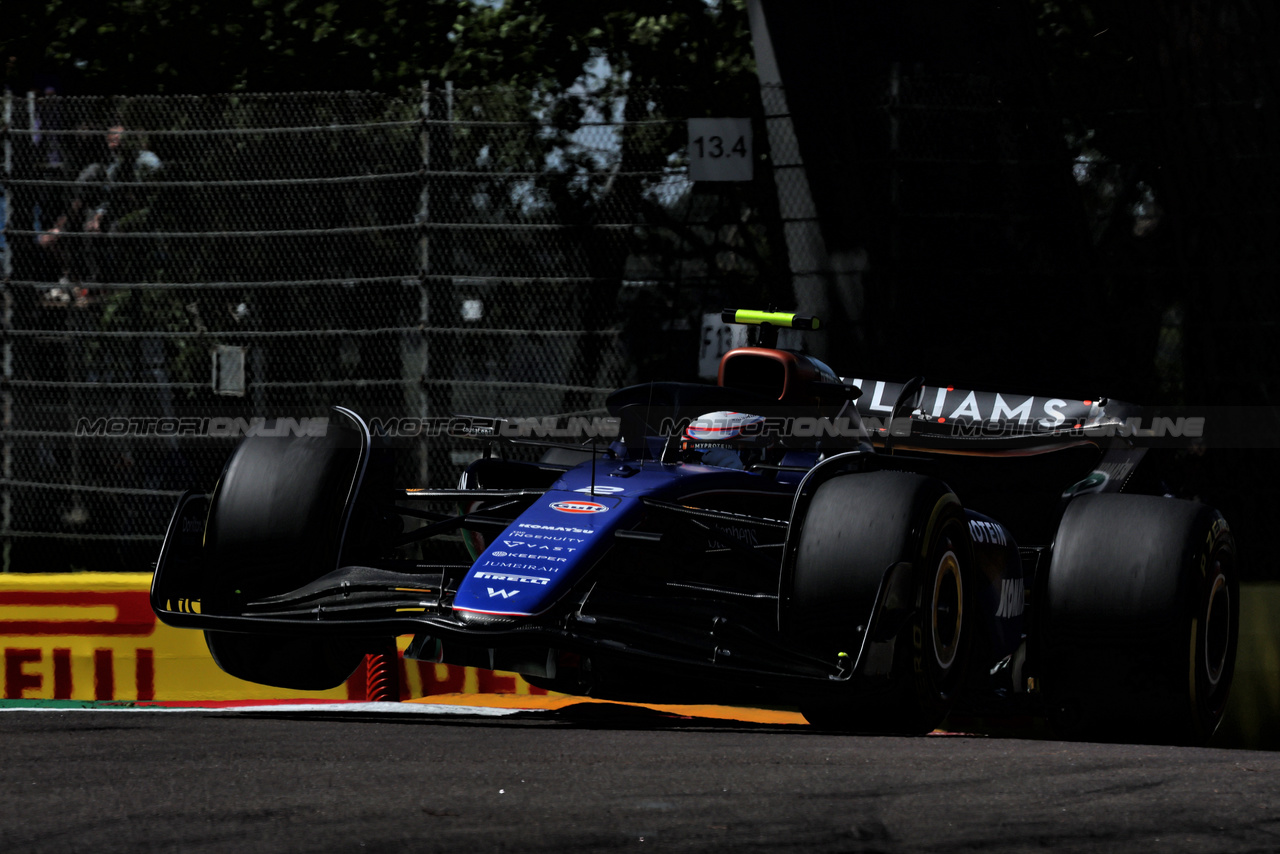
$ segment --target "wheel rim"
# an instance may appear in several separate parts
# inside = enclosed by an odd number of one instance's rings
[[[953,551],[948,550],[941,556],[935,575],[932,615],[933,648],[938,666],[944,670],[952,666],[959,650],[963,615],[963,588],[958,559]]]
[[[1205,617],[1204,642],[1205,661],[1208,679],[1210,686],[1217,686],[1225,670],[1230,642],[1230,631],[1232,608],[1229,586],[1219,562],[1215,562],[1214,567],[1215,577],[1209,594]]]

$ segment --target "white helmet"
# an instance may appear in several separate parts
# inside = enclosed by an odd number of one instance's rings
[[[686,438],[698,442],[724,443],[751,440],[759,437],[759,426],[766,422],[763,416],[731,411],[718,411],[704,414],[693,420],[685,431]]]
[[[765,445],[761,431],[766,419],[762,416],[732,411],[717,411],[704,414],[693,420],[685,430],[682,445],[684,451],[701,452],[700,461],[709,465],[742,469],[746,466],[739,451]]]

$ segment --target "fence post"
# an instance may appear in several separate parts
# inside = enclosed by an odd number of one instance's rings
[[[0,474],[5,484],[0,499],[0,533],[4,534],[3,543],[0,547],[0,571],[9,572],[11,559],[11,539],[8,535],[11,528],[12,498],[8,482],[13,476],[13,451],[9,433],[13,425],[12,398],[9,383],[13,376],[13,353],[12,334],[14,303],[11,287],[12,275],[12,251],[8,237],[10,212],[9,182],[13,172],[13,146],[11,134],[12,125],[13,97],[11,90],[6,87],[3,93],[2,133],[4,142],[4,182],[0,190],[0,272],[3,280],[3,304],[0,308],[3,316],[3,375],[6,382],[0,397],[0,429],[5,433],[0,464]]]
[[[419,239],[419,326],[421,330],[419,341],[419,371],[418,382],[415,389],[418,416],[423,417],[430,415],[430,388],[423,383],[430,378],[430,303],[429,299],[430,253],[430,236],[426,226],[430,221],[430,110],[430,83],[424,80],[421,85],[421,101],[420,108],[421,124],[420,143],[423,178],[418,222],[423,226]],[[430,483],[431,451],[425,442],[417,447],[418,463],[418,483],[424,485]]]
[[[755,55],[757,59],[765,126],[772,159],[770,170],[776,187],[797,309],[813,312],[830,325],[839,321],[831,312],[835,307],[830,298],[833,267],[815,210],[809,178],[799,145],[761,0],[748,0],[748,13]],[[812,345],[817,356],[825,358],[828,344],[815,338]],[[861,304],[861,296],[858,292],[855,303]]]
[[[450,169],[449,132],[453,118],[453,90],[451,81],[445,81],[445,130],[438,129],[431,115],[428,84],[423,83],[423,160],[424,180],[422,222],[424,227],[421,262],[423,284],[421,317],[424,330],[423,371],[426,410],[430,418],[443,418],[450,414],[453,403],[453,367],[455,363],[454,344],[443,330],[451,325],[453,316],[453,280],[444,278],[454,272],[454,263],[450,257],[453,245],[450,237],[437,241],[433,253],[427,227],[433,222],[430,207],[431,168],[444,172]],[[425,461],[424,484],[432,477],[432,468],[448,473],[451,463],[449,450],[436,440],[423,450]],[[432,152],[433,134],[445,143]],[[448,190],[446,186],[444,203],[449,205]],[[445,162],[442,169],[440,163],[442,149]]]

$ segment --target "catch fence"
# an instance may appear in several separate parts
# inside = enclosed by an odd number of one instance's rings
[[[649,379],[695,379],[700,363],[703,315],[731,305],[820,308],[832,365],[890,379],[925,374],[982,387],[1110,394],[1143,402],[1249,404],[1275,422],[1277,289],[1275,121],[1247,91],[1274,92],[1273,61],[1219,99],[1154,83],[1132,90],[1054,83],[899,67],[863,76],[838,109],[816,121],[804,88],[765,87],[747,104],[716,103],[719,116],[751,116],[757,158],[751,182],[691,181],[685,119],[707,115],[706,92],[601,88],[557,97],[527,90],[428,88],[404,94],[341,93],[107,98],[3,96],[2,373],[0,384],[0,538],[3,570],[146,569],[181,489],[211,489],[236,438],[223,428],[261,418],[311,419],[340,404],[371,418],[596,416],[612,388]],[[1184,489],[1221,507],[1246,542],[1263,543],[1274,505],[1258,501],[1277,471],[1273,458],[1250,449],[1187,455]],[[476,440],[449,435],[407,442],[398,479],[403,485],[450,486],[482,447]],[[1135,91],[1167,92],[1168,105],[1145,105]]]
[[[400,95],[355,92],[113,98],[4,96],[4,353],[0,538],[4,571],[146,569],[153,559],[174,501],[185,488],[211,489],[239,431],[258,419],[310,419],[340,404],[371,418],[434,419],[456,414],[527,417],[601,414],[606,393],[631,381],[695,372],[700,316],[732,300],[747,303],[785,281],[767,252],[765,184],[691,183],[683,154],[690,92],[599,90],[558,97],[517,89],[424,88]],[[445,436],[413,443],[398,475],[405,485],[449,486],[482,448],[475,440]]]

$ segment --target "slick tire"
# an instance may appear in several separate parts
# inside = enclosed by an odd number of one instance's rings
[[[204,614],[237,615],[251,611],[253,601],[293,591],[336,569],[344,552],[364,551],[358,543],[371,527],[354,505],[356,493],[369,469],[364,451],[368,439],[357,419],[340,410],[333,410],[324,435],[251,436],[242,441],[228,461],[213,494],[205,527],[201,606]],[[366,652],[366,640],[205,631],[206,643],[216,663],[228,674],[255,683],[300,690],[323,690],[339,686],[356,668]]]
[[[835,663],[843,655],[852,666],[872,623],[876,594],[887,570],[897,565],[910,575],[890,620],[881,619],[876,628],[881,651],[892,657],[889,672],[868,679],[857,673],[828,696],[802,702],[801,711],[811,723],[824,728],[858,732],[920,734],[931,732],[944,720],[963,681],[974,632],[970,599],[971,545],[961,503],[945,484],[935,479],[902,472],[875,472],[838,477],[819,486],[803,521],[788,593],[784,598],[782,617],[784,636],[812,656]]]
[[[1063,736],[1083,739],[1196,745],[1206,743],[1222,719],[1230,687],[1238,642],[1240,605],[1235,546],[1227,523],[1216,510],[1195,502],[1138,495],[1094,495],[1077,498],[1067,508],[1056,535],[1044,596],[1042,645],[1044,662],[1042,685],[1051,722]]]
[[[212,657],[223,671],[245,681],[293,690],[326,690],[337,687],[347,680],[365,657],[365,646],[372,647],[354,640],[205,631],[205,640]]]
[[[228,461],[213,494],[205,530],[206,573],[203,600],[206,611],[237,610],[246,601],[291,591],[336,569],[344,541],[349,504],[353,501],[361,469],[362,440],[358,430],[335,413],[324,436],[251,436],[242,441]]]

